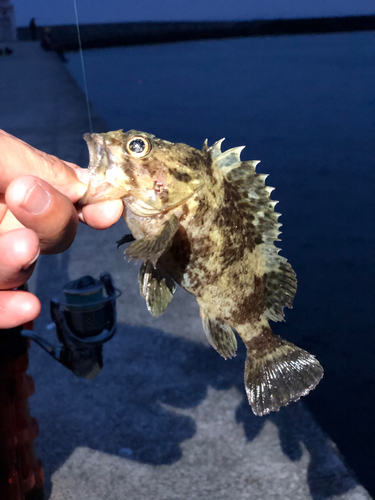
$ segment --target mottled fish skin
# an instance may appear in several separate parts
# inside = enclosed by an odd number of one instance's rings
[[[279,250],[274,244],[279,234],[278,214],[273,210],[277,202],[270,199],[271,188],[265,185],[266,175],[256,174],[257,161],[241,162],[240,157],[241,147],[221,152],[222,139],[209,148],[206,141],[201,152],[184,144],[176,144],[156,138],[150,134],[132,130],[125,133],[118,131],[105,134],[85,134],[89,146],[91,179],[82,203],[91,203],[105,199],[122,199],[124,203],[124,217],[136,241],[124,252],[131,258],[144,260],[140,275],[140,290],[151,313],[158,317],[172,299],[174,291],[173,281],[195,296],[199,305],[204,329],[211,345],[226,359],[235,355],[237,343],[233,329],[238,332],[246,346],[245,387],[254,414],[263,415],[297,400],[314,388],[323,376],[323,369],[314,356],[273,334],[267,320],[282,321],[284,317],[283,308],[292,306],[297,284],[295,273],[286,259],[278,255]]]

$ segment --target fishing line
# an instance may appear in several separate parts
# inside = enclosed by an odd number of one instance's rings
[[[89,124],[90,133],[93,133],[91,114],[89,99],[88,94],[88,89],[87,84],[85,67],[84,62],[81,38],[79,23],[77,5],[77,0],[73,0],[75,12],[77,32],[78,37],[79,49],[80,56],[83,76],[84,87],[86,99],[87,108]]]

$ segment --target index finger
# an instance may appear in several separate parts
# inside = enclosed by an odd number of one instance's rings
[[[78,201],[83,195],[88,187],[78,179],[75,170],[80,168],[77,166],[73,169],[63,161],[56,157],[40,151],[19,139],[0,129],[0,148],[1,152],[0,161],[0,193],[4,193],[9,184],[16,178],[27,175],[34,175],[46,181],[68,197],[74,203]]]

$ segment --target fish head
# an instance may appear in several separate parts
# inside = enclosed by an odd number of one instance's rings
[[[126,203],[127,199],[132,200],[140,215],[149,215],[169,210],[182,204],[192,196],[204,185],[204,165],[207,157],[199,151],[184,144],[177,144],[156,138],[148,133],[131,130],[125,133],[120,130],[101,134],[85,134],[84,138],[88,144],[90,159],[90,178],[88,189],[80,203],[88,204],[106,200],[121,199]]]

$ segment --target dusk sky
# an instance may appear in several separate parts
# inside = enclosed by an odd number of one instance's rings
[[[80,23],[103,23],[107,22],[185,20],[246,20],[257,19],[335,16],[369,14],[375,14],[375,0],[369,0],[139,0],[130,2],[125,0],[77,0],[77,4]],[[20,26],[27,25],[32,17],[36,17],[38,25],[69,24],[75,23],[74,0],[10,0],[15,7],[17,24]]]

